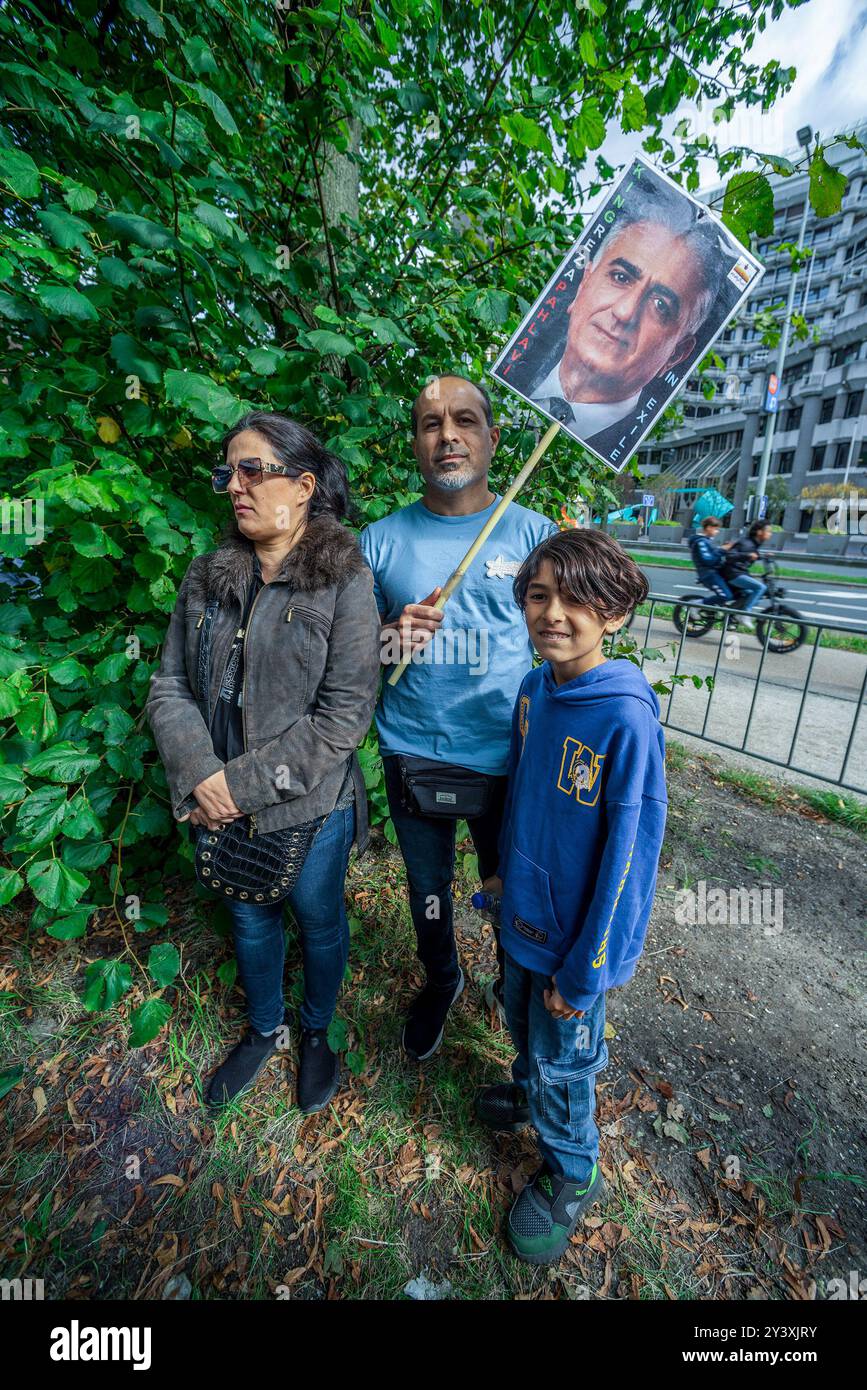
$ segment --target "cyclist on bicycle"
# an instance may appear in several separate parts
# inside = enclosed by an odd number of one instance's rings
[[[729,603],[734,599],[732,589],[720,573],[728,558],[725,554],[732,542],[718,545],[715,540],[721,525],[720,520],[714,516],[708,516],[703,519],[700,530],[693,533],[688,540],[692,558],[700,583],[709,589],[724,602]]]
[[[756,521],[750,526],[747,537],[741,537],[729,545],[729,553],[725,559],[722,577],[724,582],[739,593],[737,607],[748,613],[766,592],[766,585],[759,579],[748,573],[752,563],[760,558],[760,546],[771,538],[771,526],[766,521]],[[753,619],[747,618],[742,622],[749,630],[753,630]]]

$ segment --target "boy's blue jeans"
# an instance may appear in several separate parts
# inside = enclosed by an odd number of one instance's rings
[[[326,1029],[331,1021],[348,959],[349,930],[344,901],[344,884],[354,832],[354,805],[332,811],[314,840],[294,889],[284,902],[258,904],[231,899],[225,901],[232,919],[239,974],[247,997],[249,1022],[255,1030],[268,1034],[282,1025],[284,1016],[283,973],[285,952],[284,903],[288,903],[298,924],[303,957],[304,995],[301,1011],[302,1028]]]
[[[589,1178],[599,1153],[599,1135],[595,1120],[595,1074],[607,1065],[608,1053],[605,1037],[605,996],[603,992],[583,1017],[566,1020],[553,1018],[544,1005],[544,991],[552,987],[550,976],[528,970],[507,953],[505,963],[504,1002],[506,1018],[517,1054],[512,1070],[513,1080],[524,1088],[528,1097],[531,1121],[537,1132],[539,1151],[553,1173],[583,1186]]]
[[[743,610],[749,612],[766,591],[766,586],[761,580],[754,576],[743,574],[729,579],[730,586],[737,590],[738,594],[744,596]]]

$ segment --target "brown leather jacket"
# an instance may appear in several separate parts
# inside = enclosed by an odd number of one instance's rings
[[[355,750],[370,726],[380,671],[380,621],[372,591],[373,581],[352,533],[329,515],[313,518],[274,579],[257,593],[245,635],[243,717],[246,752],[225,765],[214,752],[209,729],[228,653],[241,617],[253,567],[253,546],[232,520],[218,549],[195,558],[184,576],[146,704],[146,712],[164,768],[176,818],[197,806],[192,790],[208,776],[224,768],[228,787],[240,811],[255,814],[255,827],[265,833],[331,812],[350,770],[355,790],[357,847],[360,855],[366,849],[368,824],[365,785]]]

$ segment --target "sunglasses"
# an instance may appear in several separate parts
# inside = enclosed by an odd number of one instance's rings
[[[241,459],[235,467],[223,462],[212,469],[212,485],[215,492],[222,493],[227,492],[230,481],[236,469],[245,486],[252,487],[261,484],[266,473],[287,476],[299,476],[297,472],[282,465],[265,462],[258,458]]]

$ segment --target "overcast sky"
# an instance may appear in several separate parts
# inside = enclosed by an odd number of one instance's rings
[[[791,91],[764,114],[754,108],[737,115],[719,142],[723,145],[745,144],[758,151],[781,154],[797,150],[796,131],[807,123],[824,138],[867,117],[867,0],[810,0],[796,9],[786,9],[778,21],[769,23],[749,54],[749,61],[762,64],[776,57],[783,66],[794,66],[798,73]],[[684,114],[691,119],[694,130],[714,128],[709,124],[712,104],[707,104],[703,113],[685,102],[665,124],[668,135]],[[640,150],[640,138],[622,136],[611,141],[613,157],[619,162]],[[703,188],[720,182],[714,162],[706,160],[702,175]]]

